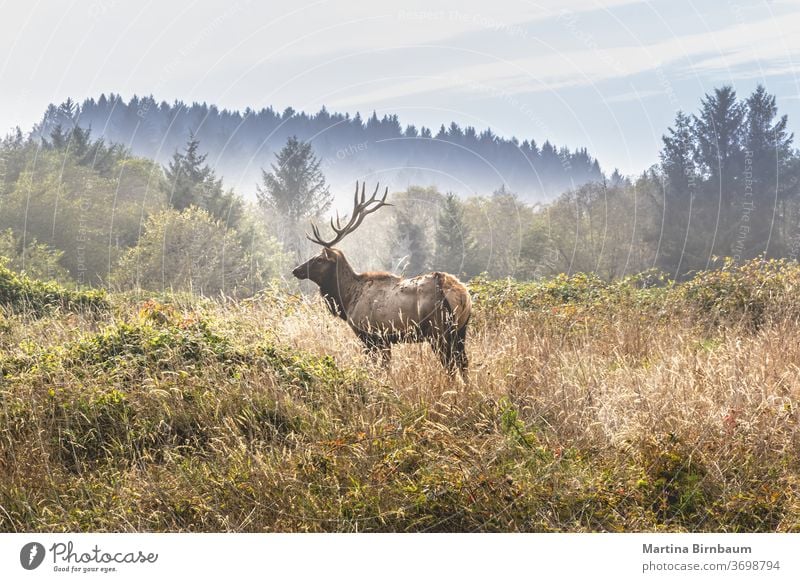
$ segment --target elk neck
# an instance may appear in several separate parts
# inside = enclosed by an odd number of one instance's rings
[[[336,316],[346,320],[349,309],[359,290],[360,276],[353,269],[342,254],[337,261],[335,273],[323,280],[320,285],[320,291],[330,311]]]

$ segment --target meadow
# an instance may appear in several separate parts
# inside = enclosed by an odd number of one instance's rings
[[[263,531],[536,532],[633,531],[800,532],[800,297],[800,265],[786,261],[753,261],[700,273],[681,283],[652,272],[608,283],[589,275],[561,276],[535,283],[480,279],[469,282],[475,305],[467,343],[471,365],[468,384],[448,377],[427,345],[397,346],[390,371],[371,363],[344,322],[329,315],[318,297],[293,294],[276,287],[245,300],[184,295],[72,291],[0,270],[0,531]]]

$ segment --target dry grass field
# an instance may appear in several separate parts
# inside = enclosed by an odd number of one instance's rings
[[[397,346],[389,372],[368,361],[345,323],[328,315],[320,301],[275,290],[246,301],[170,296],[71,293],[0,272],[0,531],[21,531],[800,531],[800,268],[795,263],[753,262],[698,274],[690,282],[672,283],[649,274],[610,284],[581,275],[544,282],[473,281],[475,312],[468,339],[470,383],[449,379],[427,346]]]

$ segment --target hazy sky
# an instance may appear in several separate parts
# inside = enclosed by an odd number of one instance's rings
[[[656,162],[660,139],[678,109],[696,111],[701,96],[719,84],[732,84],[743,97],[760,82],[779,97],[779,107],[790,116],[790,128],[800,134],[800,95],[796,63],[800,63],[800,1],[772,0],[534,1],[416,1],[373,2],[293,1],[164,2],[0,0],[0,131],[19,125],[26,129],[39,119],[48,103],[114,92],[124,96],[152,94],[158,100],[204,101],[228,108],[272,107],[314,111],[324,104],[333,111],[397,113],[402,122],[434,126],[453,120],[482,129],[489,126],[502,135],[588,147],[608,171],[616,166],[626,173],[636,173]]]

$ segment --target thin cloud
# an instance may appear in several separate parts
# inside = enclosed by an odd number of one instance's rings
[[[733,72],[740,78],[754,78],[792,73],[796,71],[793,60],[800,60],[800,35],[790,32],[800,30],[800,12],[780,16],[780,30],[776,30],[776,21],[768,15],[762,20],[736,24],[719,30],[675,37],[658,43],[610,47],[588,46],[574,51],[548,52],[540,46],[541,54],[523,59],[504,60],[456,68],[411,81],[406,80],[359,95],[338,99],[334,104],[345,108],[425,93],[444,91],[484,92],[488,90],[508,94],[532,93],[592,85],[611,79],[623,78],[674,66],[678,75],[683,77],[707,75],[718,76]],[[562,22],[568,33],[570,24]],[[554,26],[559,26],[559,17],[554,20]],[[491,59],[491,55],[484,55],[484,60]]]
[[[658,89],[652,90],[633,91],[617,94],[609,97],[605,97],[604,100],[607,103],[623,103],[635,101],[640,101],[651,97],[662,96],[666,94],[666,90]]]

